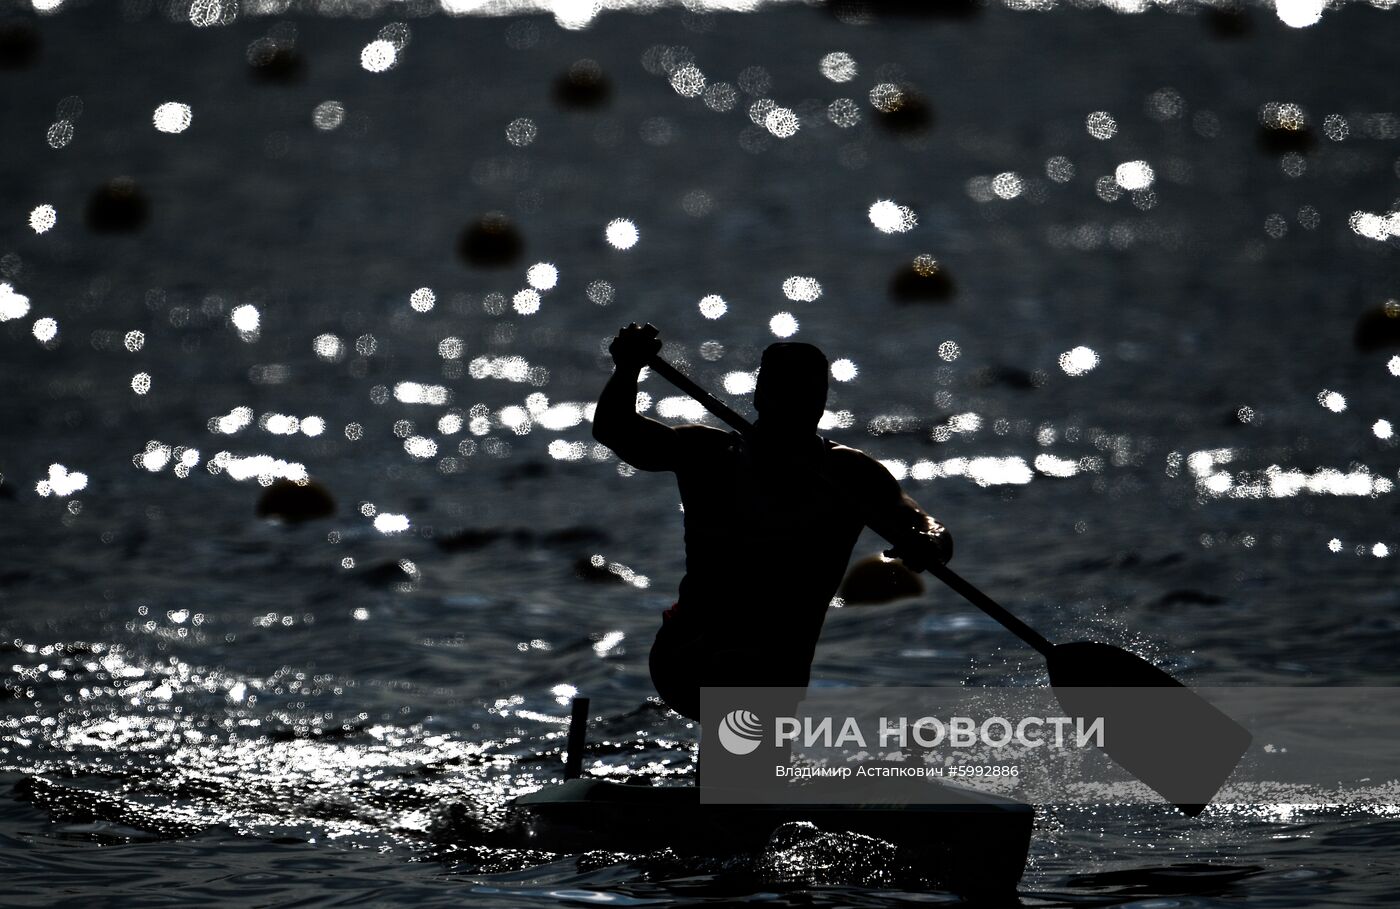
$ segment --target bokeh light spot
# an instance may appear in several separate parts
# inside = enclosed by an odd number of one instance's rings
[[[776,102],[768,98],[760,98],[749,106],[748,113],[749,119],[757,126],[764,127],[768,114],[777,108]]]
[[[790,337],[797,332],[799,325],[798,321],[791,313],[781,312],[770,318],[769,329],[774,335],[780,338]]]
[[[260,314],[256,307],[250,304],[243,304],[233,309],[230,315],[230,320],[236,329],[244,333],[252,333],[258,330],[260,323]]]
[[[192,123],[192,111],[188,105],[174,101],[163,103],[156,108],[153,115],[153,125],[158,131],[169,134],[176,134],[184,132]]]
[[[1155,177],[1153,169],[1145,161],[1137,160],[1122,163],[1118,165],[1115,171],[1115,182],[1122,188],[1129,191],[1145,189],[1152,185]]]
[[[1117,133],[1118,126],[1116,120],[1107,111],[1096,111],[1091,113],[1086,117],[1085,126],[1088,133],[1094,138],[1100,140],[1109,140]]]
[[[882,233],[900,233],[910,231],[917,223],[917,216],[911,208],[883,198],[871,205],[868,212],[869,221]]]
[[[1275,0],[1275,9],[1280,20],[1292,28],[1302,28],[1310,26],[1319,21],[1327,4],[1325,0]]]
[[[589,301],[599,306],[606,306],[612,303],[615,297],[615,289],[607,280],[597,279],[587,285],[585,293]]]
[[[420,460],[434,457],[438,450],[436,442],[428,438],[414,435],[404,441],[404,450],[412,457]]]
[[[1053,156],[1046,161],[1045,171],[1048,178],[1054,182],[1063,184],[1071,181],[1075,177],[1076,168],[1070,159],[1064,156]]]
[[[608,223],[605,230],[606,241],[615,248],[621,250],[631,249],[638,242],[639,232],[634,222],[628,219],[618,218]]]
[[[1164,122],[1181,118],[1185,112],[1186,106],[1184,97],[1176,90],[1170,87],[1164,87],[1151,93],[1146,100],[1145,109],[1149,117],[1160,122]]]
[[[722,385],[726,393],[732,395],[750,394],[756,387],[756,377],[753,373],[744,371],[732,371],[725,374],[722,380]]]
[[[327,100],[317,105],[314,109],[312,115],[313,126],[319,130],[328,132],[337,129],[344,121],[346,112],[343,104],[335,100]]]
[[[826,54],[820,61],[820,68],[823,76],[833,82],[842,83],[851,81],[858,73],[858,69],[855,59],[848,53],[839,51]]]
[[[767,94],[771,89],[773,84],[771,75],[763,66],[751,65],[742,70],[737,77],[737,81],[741,89],[746,93],[752,96],[759,96]]]
[[[1317,396],[1318,403],[1325,408],[1335,413],[1340,413],[1346,410],[1347,406],[1346,398],[1341,393],[1331,390],[1324,389]]]
[[[738,99],[738,93],[732,85],[724,82],[718,82],[710,85],[704,90],[703,99],[705,106],[714,112],[721,113],[731,111],[736,106]]]
[[[818,299],[822,293],[822,286],[815,278],[808,276],[791,276],[783,282],[782,289],[785,296],[792,301],[803,302],[812,302]]]
[[[42,497],[54,496],[62,498],[70,496],[86,488],[88,484],[88,476],[82,472],[70,471],[63,464],[53,463],[48,468],[47,478],[38,482],[35,487],[35,491]]]
[[[21,318],[28,314],[30,306],[28,297],[15,291],[10,283],[0,282],[0,322]]]
[[[993,193],[998,199],[1009,200],[1020,196],[1024,190],[1024,182],[1018,173],[1008,171],[997,174],[992,180],[991,187]]]
[[[892,82],[884,82],[877,85],[869,91],[869,99],[872,106],[877,110],[883,113],[895,113],[903,106],[905,99],[904,89]]]
[[[558,280],[558,269],[550,263],[541,262],[533,265],[527,270],[527,281],[530,286],[540,291],[546,291],[555,287]]]
[[[830,369],[832,377],[839,382],[848,382],[854,379],[858,374],[858,369],[854,362],[849,359],[842,358],[832,362]]]
[[[853,127],[860,122],[861,116],[859,106],[854,100],[847,98],[838,98],[830,103],[827,108],[827,116],[830,121],[839,128],[845,129]]]
[[[789,138],[796,134],[801,126],[798,116],[790,109],[783,107],[775,107],[765,115],[763,125],[771,134],[778,138]]]
[[[53,205],[44,204],[36,207],[30,212],[28,225],[38,234],[42,234],[53,228],[56,223],[56,211]]]
[[[700,96],[706,89],[706,79],[703,73],[693,64],[687,64],[675,69],[670,76],[670,83],[673,89],[682,97],[693,98]]]
[[[523,117],[513,120],[507,127],[506,132],[507,142],[517,147],[524,147],[530,145],[536,138],[538,131],[536,124],[529,118]]]
[[[396,65],[398,57],[398,50],[392,42],[383,39],[370,42],[362,50],[360,57],[360,64],[363,69],[372,73],[383,73]]]
[[[386,535],[408,531],[410,524],[407,515],[387,513],[379,513],[374,518],[373,525],[378,532]]]
[[[1081,376],[1096,368],[1099,363],[1099,356],[1094,350],[1085,346],[1078,346],[1061,354],[1059,358],[1059,366],[1068,376]]]
[[[338,336],[328,333],[317,336],[313,341],[313,351],[318,358],[327,362],[336,362],[344,356],[345,346]]]
[[[703,217],[713,210],[715,203],[713,196],[704,189],[696,189],[686,193],[681,200],[681,206],[687,215],[697,218]]]
[[[720,295],[712,294],[704,297],[699,301],[699,312],[707,319],[717,319],[726,314],[728,308],[726,302]]]

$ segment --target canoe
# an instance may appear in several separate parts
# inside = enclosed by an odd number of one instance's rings
[[[649,852],[668,847],[681,854],[708,855],[763,849],[776,829],[789,822],[809,822],[825,832],[850,831],[892,843],[941,889],[981,898],[1012,895],[1025,866],[1035,812],[1029,805],[945,783],[946,795],[939,804],[700,804],[696,787],[631,785],[578,776],[514,799],[519,833],[531,847],[564,854],[590,851]]]

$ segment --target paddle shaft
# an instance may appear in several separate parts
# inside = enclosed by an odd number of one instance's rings
[[[571,715],[568,735],[564,779],[569,780],[582,776],[582,765],[586,741],[587,724],[590,699],[585,697],[573,697],[571,705]]]
[[[929,572],[956,592],[1047,658],[1055,646],[1047,639],[945,565],[934,565],[927,568]],[[659,356],[654,354],[647,362],[651,369],[700,403],[710,412],[737,431],[747,436],[753,428],[751,423]],[[873,529],[894,546],[899,546],[902,533],[871,525]],[[836,495],[844,495],[844,491],[830,483]]]

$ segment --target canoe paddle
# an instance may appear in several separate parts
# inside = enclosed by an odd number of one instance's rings
[[[1200,813],[1230,775],[1253,739],[1249,732],[1209,702],[1145,659],[1118,647],[1088,640],[1055,645],[945,565],[930,565],[926,570],[1045,657],[1051,686],[1060,705],[1076,717],[1104,719],[1103,750],[1121,766],[1192,818]],[[647,361],[652,370],[703,405],[712,414],[746,437],[753,430],[751,423],[656,354]],[[911,528],[871,527],[897,548],[914,532]],[[844,494],[832,484],[834,494]]]

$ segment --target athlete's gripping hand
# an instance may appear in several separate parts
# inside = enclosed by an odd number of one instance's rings
[[[907,542],[885,551],[885,555],[890,558],[899,558],[911,571],[920,572],[946,563],[951,559],[953,552],[953,544],[952,537],[945,526],[929,518],[929,528],[916,534]]]
[[[610,343],[609,350],[618,368],[639,370],[646,365],[649,359],[660,351],[662,346],[657,329],[649,323],[641,327],[635,323],[630,323],[619,331],[614,340]]]

